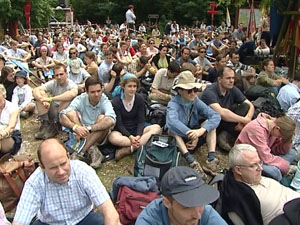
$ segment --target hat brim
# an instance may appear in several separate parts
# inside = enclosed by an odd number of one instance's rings
[[[178,84],[173,87],[173,89],[180,88],[188,90],[191,89],[196,88],[200,88],[202,87],[202,83],[187,83],[185,84]]]
[[[211,203],[217,200],[220,196],[219,191],[215,188],[209,185],[205,184],[204,184],[199,187],[198,188],[187,191],[172,195],[173,198],[182,205],[186,207],[196,207],[206,205]]]
[[[77,69],[72,68],[70,69],[73,74],[79,74],[80,72],[80,67],[79,69],[75,68]]]

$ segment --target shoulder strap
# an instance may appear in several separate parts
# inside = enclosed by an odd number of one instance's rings
[[[21,191],[17,186],[11,177],[10,174],[6,173],[3,173],[3,175],[11,187],[14,192],[19,199],[21,195]]]
[[[195,104],[192,104],[189,114],[188,118],[188,122],[187,127],[190,127],[191,118],[192,116],[194,105]]]

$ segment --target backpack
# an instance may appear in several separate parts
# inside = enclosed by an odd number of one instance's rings
[[[120,217],[120,220],[123,225],[134,225],[136,220],[138,216],[145,207],[153,200],[160,197],[159,196],[156,191],[149,191],[145,193],[134,190],[126,186],[121,186],[119,189],[115,206],[118,213]]]
[[[265,113],[266,113],[273,117],[278,117],[282,115],[283,111],[277,99],[273,97],[267,97],[269,98],[262,97],[258,97],[253,103],[257,115],[262,112]]]
[[[35,169],[33,164],[32,167],[24,169],[22,162],[30,159],[30,157],[24,156],[14,156],[12,159],[9,153],[1,157],[0,162],[0,190],[1,194],[0,196],[0,200],[6,213],[15,208],[19,200],[24,184],[26,180],[29,176]]]
[[[162,127],[164,127],[166,123],[166,119],[167,107],[160,104],[154,104],[150,106],[149,105],[148,111],[149,111],[147,116],[146,121],[152,124],[157,124],[161,126]]]
[[[182,158],[180,152],[178,152],[175,137],[166,135],[153,134],[145,145],[139,148],[137,152],[135,161],[134,170],[134,176],[153,176],[160,181],[165,173],[172,167],[180,166]]]

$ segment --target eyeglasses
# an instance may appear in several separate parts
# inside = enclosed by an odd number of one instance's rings
[[[200,51],[200,53],[207,53],[204,51]]]
[[[250,165],[246,166],[248,165],[237,165],[235,166],[245,167],[257,170],[258,168],[262,168],[263,163],[261,160],[260,162]]]
[[[76,54],[76,52],[70,52],[71,55]]]
[[[193,92],[197,92],[198,89],[196,88],[191,89],[187,90],[188,94],[191,94]]]

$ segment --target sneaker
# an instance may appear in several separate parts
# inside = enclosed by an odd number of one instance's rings
[[[195,160],[195,161],[190,164],[189,165],[189,166],[197,171],[205,182],[206,182],[207,178],[207,176],[204,172],[200,164],[200,163]]]
[[[29,117],[29,112],[22,111],[20,114],[20,117],[26,119]]]
[[[75,152],[80,153],[82,150],[86,142],[86,139],[85,138],[81,138],[78,142],[75,135],[73,132],[69,132],[69,139],[66,145],[67,145],[67,147],[71,149]]]
[[[89,165],[95,169],[100,168],[101,164],[104,159],[104,157],[96,145],[92,145],[88,151],[89,154],[91,159],[91,164]]]
[[[216,157],[214,160],[210,161],[206,160],[206,165],[205,165],[201,168],[205,171],[204,172],[212,176],[216,176],[217,174],[219,161]]]
[[[116,161],[118,161],[124,157],[131,154],[132,153],[131,148],[132,147],[125,147],[118,149],[117,151],[116,149],[115,157]]]
[[[89,156],[86,152],[84,154],[83,151],[82,151],[78,154],[77,152],[73,152],[70,156],[70,159],[73,160],[79,160],[84,162],[88,164],[92,163],[91,162],[91,160]]]
[[[228,132],[224,130],[220,132],[217,136],[217,141],[219,148],[223,149],[224,150],[229,152],[233,146],[234,142],[232,135]]]

